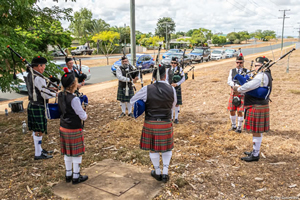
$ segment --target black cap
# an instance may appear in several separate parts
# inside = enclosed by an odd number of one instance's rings
[[[264,56],[262,57],[258,57],[254,60],[258,63],[265,64],[265,62],[268,62],[270,60]]]
[[[174,61],[178,62],[178,58],[176,57],[172,57],[172,61]]]
[[[46,64],[47,63],[47,59],[43,57],[39,56],[38,57],[34,57],[32,60],[31,64],[36,64],[34,65],[42,64]]]
[[[244,58],[242,53],[240,53],[236,58],[236,60],[240,60],[244,61]]]
[[[126,56],[122,56],[121,59],[122,60],[124,60],[128,58]]]
[[[163,65],[159,66],[159,72],[160,76],[166,73],[166,71],[165,66],[161,66]],[[153,72],[153,78],[157,79],[157,68],[155,68]]]
[[[67,63],[73,59],[71,58],[65,57],[65,62]]]
[[[64,70],[66,73],[62,76],[61,81],[62,84],[64,88],[66,88],[72,85],[75,80],[75,76],[73,72],[68,72],[68,68],[66,67],[65,66]]]

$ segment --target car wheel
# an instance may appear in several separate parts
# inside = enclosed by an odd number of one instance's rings
[[[189,61],[188,65],[191,66],[192,65],[192,61]]]
[[[91,53],[88,54],[91,55],[92,55],[92,51]]]
[[[83,52],[83,55],[87,55],[87,53],[85,52]]]
[[[209,56],[208,59],[205,61],[208,62],[211,60]]]
[[[203,58],[201,58],[201,61],[200,59],[199,63],[203,63]]]

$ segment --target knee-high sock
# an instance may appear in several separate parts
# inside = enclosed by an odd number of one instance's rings
[[[158,153],[151,153],[150,151],[149,155],[155,170],[155,173],[158,175],[162,174],[161,173],[160,167],[159,164],[160,158],[160,154]]]
[[[128,113],[129,115],[132,111],[132,106],[129,101],[128,103],[127,101],[127,105]]]
[[[174,118],[174,112],[175,108],[173,109],[174,108],[171,109],[172,115],[172,121]]]
[[[243,123],[243,119],[245,118],[242,117],[238,117],[238,127],[241,128]]]
[[[79,157],[72,157],[73,167],[73,178],[75,178],[75,179],[79,177],[80,169],[80,165],[82,161],[82,156],[77,156]]]
[[[261,147],[262,137],[254,137],[253,135],[253,155],[255,156],[259,156],[260,148]]]
[[[126,103],[125,102],[121,102],[121,105],[122,113],[126,113]]]
[[[177,107],[175,107],[175,119],[178,119],[179,110],[179,106]]]
[[[230,116],[231,121],[232,125],[232,126],[236,127],[236,115],[232,116]]]
[[[66,170],[66,176],[71,176],[72,174],[72,157],[71,157],[64,155],[64,158]]]
[[[33,135],[34,144],[35,148],[35,156],[41,156],[41,146],[40,148],[42,140],[42,139],[41,135],[40,137]]]
[[[168,174],[168,169],[169,165],[172,155],[172,151],[168,151],[163,153],[162,152],[163,167],[163,174]]]

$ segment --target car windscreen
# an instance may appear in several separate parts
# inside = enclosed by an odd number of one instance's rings
[[[217,50],[215,50],[211,53],[216,54],[221,54],[221,51]]]
[[[229,53],[233,53],[234,51],[235,50],[226,49],[225,52]]]
[[[195,49],[190,52],[192,53],[203,53],[204,49]]]
[[[176,50],[171,50],[167,51],[167,53],[174,53],[178,51]]]

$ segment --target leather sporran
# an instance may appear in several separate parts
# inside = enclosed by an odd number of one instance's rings
[[[238,96],[234,96],[232,102],[233,105],[237,107],[241,105],[241,100]]]

